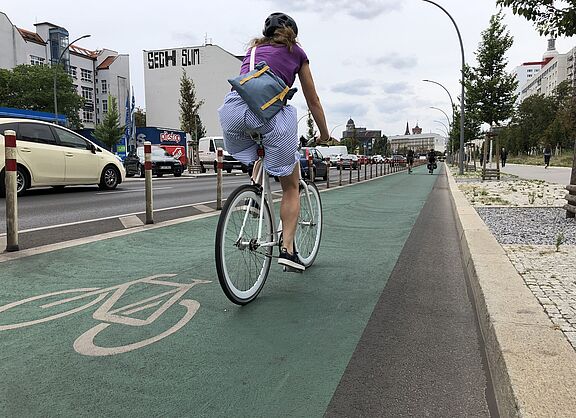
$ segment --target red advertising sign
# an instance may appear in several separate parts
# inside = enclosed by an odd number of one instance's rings
[[[183,146],[167,145],[162,145],[161,143],[161,147],[176,158],[180,160],[183,166],[186,166],[186,154],[185,147]]]

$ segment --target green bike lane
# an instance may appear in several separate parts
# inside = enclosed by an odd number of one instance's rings
[[[413,175],[400,173],[321,193],[325,224],[320,252],[314,266],[301,275],[284,272],[274,263],[262,294],[249,306],[239,307],[229,302],[220,289],[214,266],[214,239],[217,215],[19,259],[0,264],[0,416],[323,416],[437,176],[429,176],[421,166]],[[165,275],[151,280],[128,283],[157,275]],[[58,293],[38,300],[34,296]],[[172,296],[179,301],[169,306]],[[51,303],[71,299],[62,305]],[[62,314],[54,320],[41,321]]]

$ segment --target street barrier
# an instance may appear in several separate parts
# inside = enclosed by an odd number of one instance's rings
[[[313,157],[311,153],[308,156],[308,175],[311,182],[314,182],[315,180],[315,175],[313,167]]]
[[[216,207],[217,211],[222,209],[222,194],[223,160],[223,150],[220,146],[217,149],[217,190]]]
[[[342,166],[342,162],[338,160],[337,165],[339,173],[339,186],[342,186],[342,173],[343,169]]]
[[[5,183],[6,205],[6,219],[7,241],[6,252],[19,251],[18,236],[17,198],[17,183],[16,138],[16,132],[12,130],[7,130],[4,132],[5,142]]]
[[[151,141],[145,141],[144,144],[145,166],[145,187],[146,209],[146,224],[154,224],[153,215],[153,203],[152,180],[152,173],[151,150]]]

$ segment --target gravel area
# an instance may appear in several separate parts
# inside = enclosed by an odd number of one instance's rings
[[[561,244],[576,245],[576,220],[565,218],[566,211],[556,207],[547,208],[509,207],[476,207],[475,209],[497,239],[502,244],[556,245],[559,240]]]

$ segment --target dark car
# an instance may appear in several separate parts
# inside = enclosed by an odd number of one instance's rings
[[[353,170],[357,169],[359,160],[357,155],[353,154],[344,154],[346,155],[341,155],[338,161],[339,162],[338,167],[338,169],[353,169]]]
[[[183,171],[183,167],[180,161],[165,150],[159,146],[151,145],[151,152],[152,174],[160,177],[166,174],[172,174],[176,177],[180,177]],[[144,147],[138,147],[135,152],[131,152],[125,157],[124,162],[127,177],[137,176],[141,177],[145,177],[144,161],[145,163],[144,151]]]
[[[326,181],[329,167],[328,169],[328,164],[325,160],[323,156],[316,148],[312,147],[302,147],[300,150],[300,161],[302,176],[304,178],[309,178],[308,159],[310,155],[313,157],[313,164],[314,174],[315,178],[321,178]]]

